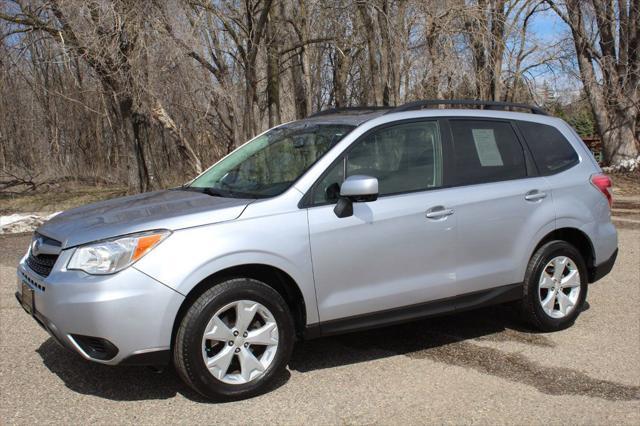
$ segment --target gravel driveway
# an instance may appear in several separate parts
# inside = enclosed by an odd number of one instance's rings
[[[197,424],[210,423],[239,424],[270,423],[302,424],[427,423],[640,424],[640,229],[620,227],[620,255],[612,274],[589,288],[588,307],[571,329],[551,334],[530,333],[505,306],[403,325],[297,344],[289,370],[272,392],[246,401],[222,404],[206,403],[186,387],[170,369],[159,374],[146,368],[107,367],[90,363],[58,346],[15,302],[15,266],[31,238],[24,235],[0,237],[0,424],[27,423],[178,423]]]

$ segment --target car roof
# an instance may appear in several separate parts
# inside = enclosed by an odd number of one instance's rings
[[[522,120],[531,117],[548,117],[547,113],[538,107],[524,104],[498,101],[485,101],[470,99],[438,100],[428,99],[406,103],[397,107],[389,106],[371,106],[336,108],[320,111],[300,121],[304,123],[325,124],[345,124],[357,126],[387,114],[390,121],[395,117],[401,119],[407,115],[418,116],[453,116],[457,115],[501,118],[520,116]],[[472,105],[476,107],[472,109],[465,108]],[[517,112],[517,110],[525,110],[526,112]],[[440,109],[443,105],[447,109]]]
[[[290,123],[313,125],[311,124],[339,124],[350,125],[357,127],[363,124],[371,121],[380,122],[380,123],[406,119],[428,117],[450,117],[487,118],[529,121],[541,123],[553,123],[557,121],[556,117],[519,112],[490,110],[456,108],[454,109],[430,109],[401,112],[386,111],[375,111],[364,113],[335,113],[323,115],[315,117],[310,117]],[[383,119],[382,121],[375,119]]]
[[[311,116],[299,121],[299,122],[313,124],[339,124],[352,125],[356,127],[366,122],[383,115],[389,110],[386,109],[378,109],[374,110],[369,110],[347,111],[331,113],[325,113]]]

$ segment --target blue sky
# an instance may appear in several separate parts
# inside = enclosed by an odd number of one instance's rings
[[[536,34],[545,41],[550,42],[556,41],[563,37],[568,29],[566,24],[554,11],[549,10],[547,11],[541,12],[534,15],[530,24],[531,31]]]
[[[565,40],[573,49],[573,43],[569,29],[567,24],[552,10],[547,10],[536,13],[531,19],[530,24],[530,33],[536,37],[540,42],[549,46],[556,44]],[[532,73],[536,75],[535,79],[538,86],[544,83],[548,84],[555,91],[557,95],[563,94],[570,97],[578,94],[581,84],[575,73],[569,72],[569,67],[557,72],[550,72],[545,66],[534,69]],[[577,72],[576,68],[573,72]]]

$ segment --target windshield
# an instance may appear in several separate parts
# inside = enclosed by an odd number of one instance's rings
[[[322,156],[352,130],[354,126],[347,125],[317,124],[298,122],[272,129],[236,150],[198,177],[184,189],[200,190],[215,196],[246,198],[264,198],[278,195],[287,189]]]

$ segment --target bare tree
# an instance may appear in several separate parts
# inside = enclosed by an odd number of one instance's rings
[[[0,115],[0,167],[23,180],[77,177],[126,184],[132,192],[181,183],[262,130],[285,121],[303,118],[323,108],[363,105],[395,105],[419,98],[480,98],[535,102],[554,92],[549,83],[564,65],[576,59],[611,162],[637,155],[637,146],[631,142],[637,129],[638,103],[638,0],[594,1],[560,3],[549,0],[260,0],[144,0],[6,0],[0,3]],[[553,7],[569,25],[576,45],[575,50],[542,41],[532,33],[530,24],[539,12]]]
[[[148,84],[148,53],[146,43],[148,36],[144,31],[149,26],[148,21],[154,10],[134,1],[117,1],[104,5],[91,1],[86,7],[86,20],[69,19],[65,10],[66,2],[51,0],[37,7],[20,4],[18,11],[14,15],[0,14],[1,19],[27,27],[32,31],[42,32],[61,44],[64,53],[87,63],[99,80],[109,102],[109,112],[121,138],[126,141],[129,154],[128,168],[129,172],[128,183],[131,190],[145,191],[153,187],[150,170],[150,162],[146,157],[146,151],[151,143],[152,127],[154,118],[162,125],[170,129],[178,144],[181,155],[192,164],[195,172],[201,171],[200,162],[187,141],[179,135],[172,121],[157,99],[153,100],[146,88]],[[80,14],[72,14],[76,19]]]
[[[637,133],[637,125],[640,112],[640,19],[640,0],[620,1],[591,0],[587,1],[567,0],[563,6],[556,1],[546,0],[549,4],[570,28],[575,47],[581,78],[595,118],[598,129],[603,141],[605,160],[610,163],[617,164],[625,160],[634,159],[639,156],[639,143]]]

